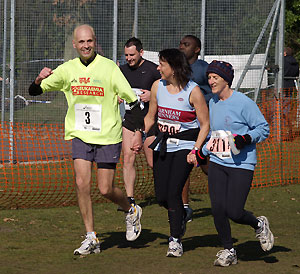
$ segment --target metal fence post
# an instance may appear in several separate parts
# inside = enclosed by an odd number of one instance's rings
[[[200,55],[202,60],[204,60],[205,52],[205,31],[206,13],[206,0],[202,0],[201,13],[201,48]]]
[[[275,13],[273,19],[273,21],[269,35],[268,41],[263,62],[260,73],[260,78],[259,83],[255,91],[254,97],[254,101],[256,102],[258,97],[258,94],[261,88],[261,84],[263,79],[263,76],[265,71],[265,67],[267,60],[267,59],[269,52],[270,47],[272,42],[272,38],[275,31],[275,29],[277,25],[278,19],[280,12],[280,2],[278,2],[276,8]]]
[[[118,23],[118,0],[114,0],[114,7],[113,12],[114,10],[113,27],[113,61],[116,62],[117,62],[117,41]]]
[[[15,73],[14,75],[15,67],[15,0],[11,0],[11,22],[10,51],[10,62],[9,67],[10,65],[10,118],[9,139],[9,160],[12,164],[13,163],[14,159],[14,87]]]
[[[134,19],[133,34],[134,37],[138,37],[138,0],[135,0],[134,13]]]
[[[278,79],[276,89],[277,87],[278,92],[282,92],[281,91],[283,87],[284,67],[284,36],[285,22],[284,24],[285,16],[285,0],[281,0],[281,8],[279,18],[278,37],[278,41],[277,39],[278,45],[278,62],[279,70],[277,75]]]
[[[7,38],[7,0],[4,0],[4,17],[3,21],[4,25],[3,26],[3,50],[2,57],[3,55],[2,65],[2,94],[1,99],[2,97],[1,108],[1,121],[3,124],[5,117],[5,102],[6,76],[6,56]]]

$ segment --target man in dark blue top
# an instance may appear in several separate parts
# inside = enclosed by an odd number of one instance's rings
[[[180,51],[181,51],[185,54],[192,69],[192,75],[191,79],[197,83],[200,87],[200,88],[204,95],[207,103],[211,97],[212,96],[211,89],[208,83],[206,72],[208,65],[206,61],[198,59],[199,57],[200,52],[201,48],[201,41],[196,36],[190,35],[186,35],[181,39],[179,47]]]
[[[211,89],[209,85],[206,73],[208,65],[206,61],[198,59],[201,49],[201,43],[200,39],[193,35],[185,35],[181,40],[179,46],[179,50],[183,52],[187,58],[188,61],[192,69],[192,74],[191,79],[196,82],[199,86],[205,98],[207,105],[212,95]],[[192,210],[189,206],[189,193],[190,179],[188,179],[185,185],[183,190],[182,197],[183,202],[186,213],[186,221],[188,222],[192,220]],[[207,165],[201,166],[203,172],[207,175]]]

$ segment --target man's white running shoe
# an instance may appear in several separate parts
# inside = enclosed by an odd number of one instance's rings
[[[217,266],[221,266],[223,267],[228,266],[232,264],[237,264],[237,257],[235,249],[232,253],[230,250],[226,249],[225,250],[221,250],[216,254],[217,258],[214,262],[214,265]]]
[[[97,237],[95,238],[91,236],[86,236],[85,240],[81,242],[81,246],[79,248],[74,250],[74,255],[86,255],[90,254],[99,253],[101,252],[100,247],[100,243],[98,238]]]
[[[169,240],[169,245],[168,250],[166,256],[169,257],[181,257],[183,254],[183,248],[182,243],[178,241],[179,240],[172,237],[170,237]]]
[[[126,213],[125,221],[126,223],[126,238],[128,241],[132,241],[136,240],[139,236],[141,232],[141,224],[140,220],[142,215],[142,208],[138,205],[134,205],[136,206],[131,206],[134,208],[134,212],[130,213]]]
[[[256,239],[257,237],[260,241],[261,249],[262,247],[263,251],[267,251],[271,250],[274,244],[274,237],[269,227],[269,223],[267,218],[265,216],[261,216],[256,218],[261,222],[262,225],[263,226],[256,230]]]

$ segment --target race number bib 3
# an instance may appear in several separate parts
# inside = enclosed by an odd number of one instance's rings
[[[143,92],[139,89],[135,88],[131,89],[134,91],[137,96],[138,101],[140,102],[140,107],[142,111],[144,108],[144,101],[143,103],[140,99],[140,96]],[[129,105],[125,100],[124,103],[125,110],[130,110],[130,106]]]
[[[101,117],[102,105],[90,104],[75,104],[75,128],[76,130],[85,131],[93,131],[100,132],[101,130]]]
[[[211,137],[210,138],[206,146],[207,149],[218,157],[222,159],[225,159],[232,158],[231,152],[231,148],[229,142],[229,138],[227,137],[231,136],[231,131],[218,130],[216,131],[212,131]]]

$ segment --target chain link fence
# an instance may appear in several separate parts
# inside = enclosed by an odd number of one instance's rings
[[[203,33],[205,38],[202,42],[206,60],[210,62],[212,58],[226,58],[233,62],[237,73],[242,70],[270,11],[275,1],[271,0],[261,1],[234,0],[222,1],[164,1],[154,0],[150,1],[124,0],[120,1],[106,0],[97,1],[93,0],[53,0],[49,1],[29,0],[15,0],[15,9],[14,54],[15,58],[14,105],[14,122],[31,122],[44,123],[63,122],[67,106],[63,93],[53,92],[37,97],[30,97],[27,92],[28,87],[39,72],[45,66],[54,68],[64,61],[75,57],[76,53],[72,46],[72,31],[77,24],[88,23],[95,28],[98,43],[97,52],[113,60],[115,50],[118,61],[123,62],[123,45],[131,36],[136,36],[142,40],[145,51],[156,52],[164,48],[173,47],[178,47],[180,39],[187,34],[192,34],[200,38]],[[4,31],[6,30],[6,58],[5,62],[6,74],[5,84],[4,102],[5,121],[9,121],[10,93],[10,70],[11,27],[9,19],[11,15],[11,0],[2,0],[0,8],[0,26],[2,30],[0,36],[2,54],[4,46]],[[267,34],[259,46],[257,53],[264,54],[267,38]],[[4,27],[5,3],[7,16],[6,29]],[[269,59],[274,59],[274,47]],[[201,22],[203,15],[205,28]],[[5,61],[1,55],[1,65]],[[207,8],[202,10],[204,2]],[[236,82],[240,74],[236,73]]]
[[[0,5],[0,79],[2,91],[1,99],[0,150],[1,154],[0,189],[0,207],[31,207],[52,206],[76,204],[76,195],[74,188],[70,142],[63,141],[63,122],[68,107],[63,92],[49,92],[37,97],[28,96],[28,88],[43,67],[55,68],[61,63],[77,56],[72,46],[72,31],[76,25],[85,23],[94,26],[97,39],[97,52],[115,61],[124,62],[123,50],[125,42],[132,36],[140,38],[148,57],[157,62],[157,52],[165,48],[178,47],[181,39],[184,35],[190,34],[201,38],[202,46],[201,57],[209,62],[215,59],[227,61],[233,64],[235,71],[234,87],[236,86],[260,36],[260,41],[253,56],[252,68],[248,71],[239,89],[251,97],[260,80],[260,71],[263,70],[262,88],[257,101],[271,126],[271,140],[259,146],[259,161],[253,186],[258,187],[299,182],[299,148],[298,141],[300,125],[296,122],[299,117],[299,101],[296,90],[288,105],[290,116],[286,115],[283,102],[274,99],[275,90],[272,86],[276,77],[278,60],[278,35],[271,38],[272,28],[271,23],[279,19],[269,17],[281,0],[229,0],[225,1],[213,0],[176,0],[172,1],[148,0],[1,0]],[[147,165],[142,155],[138,155],[136,163],[137,167],[136,193],[138,197],[153,196],[152,172]],[[207,193],[206,176],[198,169],[194,169],[191,176],[191,192]],[[116,184],[123,188],[122,177],[122,161],[119,162],[116,174]],[[92,191],[93,201],[103,201],[98,192],[97,187],[94,183]],[[273,167],[281,165],[278,174],[273,172]],[[266,24],[267,18],[271,18],[270,24]],[[10,23],[14,17],[14,26]],[[13,55],[14,61],[11,65]]]

